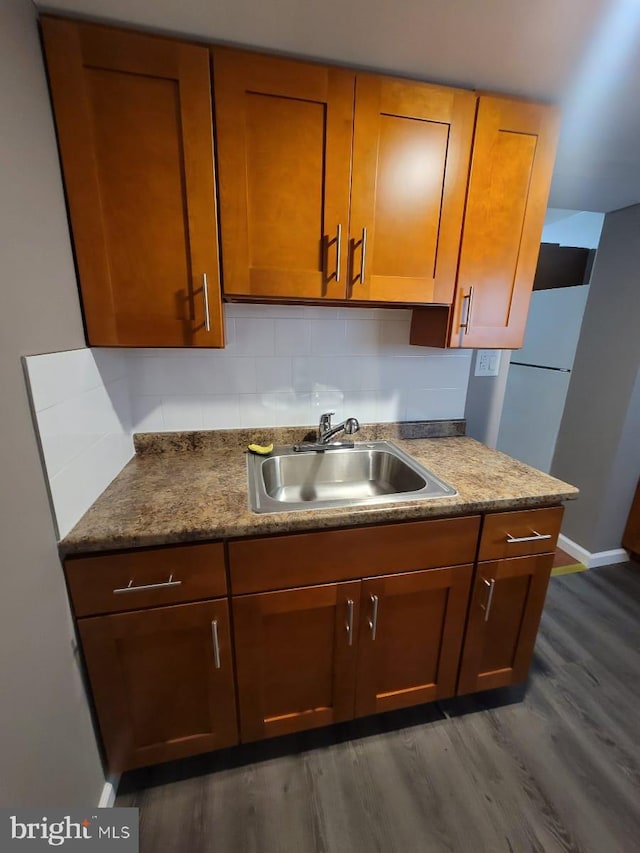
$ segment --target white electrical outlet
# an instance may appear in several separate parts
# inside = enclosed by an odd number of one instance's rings
[[[497,350],[478,350],[476,355],[475,372],[475,376],[497,376],[499,373],[501,351]]]

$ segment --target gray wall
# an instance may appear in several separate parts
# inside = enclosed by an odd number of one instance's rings
[[[640,471],[640,205],[607,214],[591,279],[590,290],[551,473],[581,488],[580,500],[567,504],[563,533],[590,552],[619,548],[631,501]]]
[[[474,352],[471,365],[465,410],[465,416],[467,423],[467,435],[480,441],[492,448],[496,447],[505,394],[506,385],[509,369],[511,351],[507,350],[501,352],[501,360],[498,377],[474,376],[478,351]]]
[[[21,355],[81,347],[84,342],[54,134],[34,9],[29,0],[2,0],[0,7],[0,174],[3,180],[0,195],[0,290],[2,297],[0,316],[0,539],[3,548],[0,569],[0,667],[2,690],[0,705],[0,806],[66,807],[97,804],[104,781],[88,709],[73,652],[71,622],[42,467],[39,458],[20,359]]]

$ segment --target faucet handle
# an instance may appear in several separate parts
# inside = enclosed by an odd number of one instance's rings
[[[335,412],[328,412],[321,414],[319,424],[318,432],[320,437],[321,437],[327,432],[331,429],[331,419]]]

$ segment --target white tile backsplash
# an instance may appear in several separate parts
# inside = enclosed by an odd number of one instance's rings
[[[380,399],[378,393],[371,391],[360,391],[348,390],[344,392],[344,397],[340,406],[335,406],[336,411],[340,416],[341,420],[348,416],[347,412],[351,413],[364,423],[378,421],[379,403]],[[325,407],[320,407],[323,412]],[[314,421],[319,420],[316,417]],[[395,416],[391,419],[395,420]]]
[[[307,425],[315,419],[311,413],[311,399],[310,394],[299,394],[292,391],[283,392],[265,392],[261,394],[239,395],[240,427],[268,426]]]
[[[384,321],[367,319],[356,319],[347,319],[345,322],[345,352],[351,354],[373,355],[378,353],[379,347],[380,327],[384,325]]]
[[[347,352],[346,325],[346,319],[311,319],[310,328],[305,330],[306,335],[310,337],[311,353],[320,356],[329,356],[342,355]]]
[[[411,312],[396,311],[380,325],[379,346],[379,354],[385,357],[398,356],[414,356],[419,355],[423,356],[432,352],[439,353],[440,350],[412,347],[409,343],[409,332],[411,316]]]
[[[82,349],[25,358],[31,393],[58,531],[61,538],[68,532],[133,455],[132,418],[128,373],[129,361],[124,351]]]
[[[424,389],[416,390],[408,397],[407,404],[404,410],[403,419],[410,420],[416,420],[424,417],[423,412],[429,411],[429,418],[437,419],[464,418],[465,403],[464,398],[460,398],[459,390],[454,388],[446,388],[444,389]]]
[[[96,499],[133,456],[133,451],[131,435],[119,434],[107,434],[85,450],[49,480],[51,494],[60,538],[67,534]]]
[[[293,389],[293,359],[288,357],[266,357],[261,359],[254,365],[254,380],[257,386],[255,390],[268,391],[284,391]],[[246,391],[253,390],[246,385],[239,385],[236,387],[245,387]]]
[[[201,369],[205,371],[203,378],[203,386],[207,394],[223,394],[252,393],[259,389],[261,384],[257,375],[258,364],[275,361],[275,359],[268,357],[259,361],[254,357],[236,357],[220,358],[218,353],[213,352],[211,359],[201,360]]]
[[[52,354],[28,357],[28,365],[30,384],[33,398],[41,409],[66,401],[89,390],[100,387],[113,380],[124,377],[127,370],[125,353],[117,350],[93,350],[84,348]]]
[[[407,419],[406,409],[407,405],[403,400],[402,396],[399,390],[384,390],[376,394],[376,422],[391,422],[405,420]]]
[[[239,395],[218,395],[204,398],[202,402],[202,425],[204,430],[223,429],[231,429],[238,428],[240,421],[240,408]]]
[[[162,412],[162,397],[153,395],[145,396],[132,396],[131,403],[132,422],[135,427],[134,431],[139,432],[160,432],[165,430]]]
[[[269,318],[260,319],[253,317],[235,317],[235,340],[227,342],[226,350],[228,355],[270,356],[275,354],[275,326],[276,320]]]
[[[408,310],[231,304],[224,307],[228,346],[223,350],[191,350],[145,349],[134,350],[84,349],[31,357],[25,359],[59,533],[63,537],[133,455],[132,432],[232,428],[315,424],[323,411],[335,411],[337,420],[353,415],[363,422],[463,418],[472,351],[445,351],[408,345],[411,314]]]
[[[411,312],[403,309],[329,308],[314,306],[258,305],[240,303],[225,305],[226,329],[233,328],[235,337],[223,351],[146,350],[130,352],[128,358],[134,431],[315,424],[321,411],[336,410],[336,417],[356,416],[363,422],[463,417],[471,355],[470,351],[446,351],[409,346]]]
[[[319,384],[329,387],[339,387],[344,390],[366,389],[367,385],[362,383],[362,375],[359,369],[361,358],[346,358],[342,356],[313,356],[293,359],[293,385],[298,393],[309,393]]]
[[[188,429],[197,430],[203,429],[203,396],[196,396],[174,395],[162,397],[162,411],[164,430],[171,431],[179,431],[185,429],[183,423],[190,423]]]
[[[311,350],[311,342],[309,332],[309,319],[294,317],[285,319],[281,318],[275,321],[275,353],[280,356],[307,356]]]

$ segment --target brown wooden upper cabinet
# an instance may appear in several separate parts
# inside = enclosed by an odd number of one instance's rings
[[[42,18],[42,30],[89,345],[216,347],[224,343],[218,264],[209,56],[207,48],[170,40],[67,20]]]
[[[487,94],[481,97],[479,103],[455,297],[451,309],[414,310],[410,343],[428,346],[517,348],[522,345],[530,297],[534,279],[558,136],[559,115],[555,107]]]
[[[477,97],[471,92],[214,47],[213,55],[224,288],[226,296],[262,298],[289,298],[450,304],[453,295]]]
[[[42,29],[88,340],[92,346],[224,346],[214,166],[210,59],[213,64],[224,292],[228,299],[237,299],[415,305],[410,343],[427,346],[518,348],[522,342],[556,146],[558,115],[553,107],[513,99],[224,48],[210,47],[71,20],[43,17]]]

